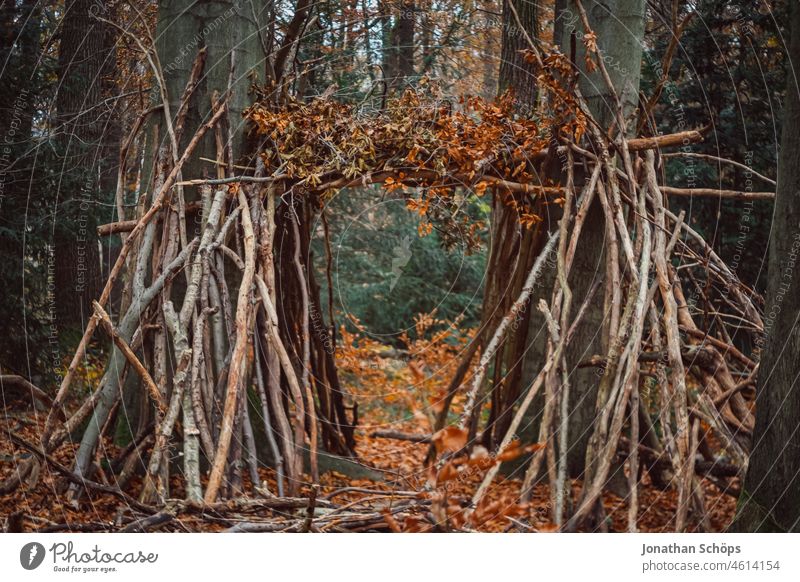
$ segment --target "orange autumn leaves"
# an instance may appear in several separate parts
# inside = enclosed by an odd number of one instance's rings
[[[374,175],[388,192],[412,188],[421,189],[420,197],[409,208],[421,215],[428,213],[434,199],[438,209],[453,203],[457,190],[467,190],[481,197],[488,186],[485,177],[527,184],[536,184],[540,175],[531,161],[548,148],[555,133],[577,139],[585,130],[585,120],[574,100],[555,78],[568,79],[571,69],[558,54],[546,58],[539,80],[543,96],[541,109],[535,116],[521,117],[516,114],[513,97],[510,93],[492,102],[476,97],[463,97],[456,104],[443,97],[431,82],[418,92],[408,90],[399,99],[391,99],[384,110],[365,113],[357,107],[327,99],[315,99],[307,102],[291,101],[281,108],[269,103],[258,103],[244,113],[268,144],[261,153],[267,174],[282,176],[283,183],[295,193],[316,192],[326,195],[354,180],[374,181]],[[536,219],[530,195],[513,195],[506,198],[515,202],[526,225],[536,224]]]
[[[543,444],[537,443],[525,446],[518,440],[511,441],[504,449],[495,454],[491,454],[483,447],[479,445],[475,446],[471,454],[465,454],[468,442],[468,430],[453,426],[448,426],[433,434],[431,440],[438,456],[445,455],[446,460],[435,474],[435,483],[438,485],[454,479],[467,467],[475,467],[482,471],[486,470],[498,463],[514,460],[526,453],[531,453],[543,448]]]
[[[466,430],[454,426],[450,426],[444,428],[432,435],[432,442],[436,450],[437,454],[448,453],[456,453],[465,447],[467,443],[468,433]]]
[[[461,498],[450,493],[457,491],[459,484],[470,483],[482,478],[486,471],[497,464],[516,459],[526,453],[532,453],[544,447],[538,443],[525,446],[518,440],[514,440],[496,454],[491,454],[483,447],[479,445],[474,447],[471,453],[467,453],[468,431],[451,425],[434,434],[431,440],[437,452],[437,456],[443,455],[443,460],[430,467],[429,487],[433,489],[431,510],[438,523],[460,528],[466,526],[479,527],[486,522],[501,517],[506,518],[526,516],[529,510],[528,504],[520,504],[516,498],[502,495],[498,498],[482,497],[477,506],[468,512]]]

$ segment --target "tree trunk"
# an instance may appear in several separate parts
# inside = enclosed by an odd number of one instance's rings
[[[536,75],[533,63],[527,62],[520,51],[529,49],[525,34],[533,38],[538,38],[537,24],[536,3],[525,0],[504,0],[502,15],[502,37],[501,60],[499,78],[499,93],[503,94],[506,90],[513,90],[520,111],[528,111],[536,105]],[[525,33],[520,32],[516,17],[507,5],[512,1]]]
[[[800,94],[797,74],[790,65],[787,83],[787,92],[778,169],[778,181],[769,250],[769,264],[765,327],[766,347],[760,360],[756,397],[756,418],[752,451],[736,518],[731,529],[742,532],[800,532],[800,525],[800,435],[797,418],[800,402],[799,372],[796,358],[800,350],[800,329],[796,324],[800,306],[800,289],[795,264],[800,248],[800,233],[797,229],[800,218]],[[792,2],[791,11],[789,63],[800,62],[800,6]]]
[[[48,341],[50,317],[43,318],[36,312],[41,303],[39,290],[34,287],[25,272],[26,261],[36,260],[46,269],[49,265],[44,247],[45,237],[40,229],[32,233],[28,229],[31,224],[39,221],[38,214],[44,206],[49,210],[50,197],[30,197],[28,192],[37,192],[37,185],[33,184],[35,165],[31,156],[33,118],[36,108],[33,101],[42,84],[42,67],[37,67],[41,53],[41,40],[44,28],[41,5],[34,0],[15,1],[3,0],[0,4],[0,61],[4,63],[0,76],[0,215],[0,294],[5,299],[0,306],[0,318],[10,330],[23,330],[27,333],[6,333],[0,339],[0,362],[8,369],[21,373],[39,372],[46,368],[53,370],[51,350],[40,350],[41,357],[26,359],[20,357],[29,345]],[[35,217],[30,214],[33,209],[37,213]]]
[[[263,68],[264,56],[259,34],[259,23],[254,19],[265,14],[265,2],[238,3],[233,0],[166,0],[158,3],[158,19],[156,48],[163,71],[171,115],[177,116],[179,102],[186,87],[196,54],[201,48],[206,47],[206,64],[199,84],[192,97],[179,147],[182,151],[197,128],[211,116],[211,98],[216,93],[220,97],[226,92],[230,81],[232,91],[228,101],[230,128],[223,138],[235,161],[247,153],[242,113],[253,101],[248,92],[252,81],[263,84],[264,80],[257,72]],[[200,178],[204,174],[214,174],[216,168],[198,158],[217,159],[214,132],[208,132],[192,161],[186,165],[183,172],[184,178]],[[157,87],[153,94],[155,103],[161,102]],[[162,122],[161,143],[166,139]],[[231,63],[235,69],[231,78]]]
[[[613,84],[622,101],[625,114],[630,114],[637,105],[645,16],[645,0],[621,0],[613,5],[613,11],[601,2],[590,0],[583,3]],[[568,469],[571,476],[578,478],[584,473],[587,444],[592,432],[598,386],[603,370],[593,368],[577,368],[578,364],[593,355],[605,353],[602,330],[606,319],[600,291],[577,327],[566,354],[571,385],[569,404],[569,443]],[[614,117],[613,98],[598,70],[587,72],[585,61],[584,30],[578,9],[573,0],[557,0],[554,39],[563,53],[567,55],[581,72],[579,85],[592,113],[604,129],[610,128]],[[572,304],[573,318],[591,288],[597,281],[605,279],[605,219],[599,202],[595,199],[586,218],[569,278],[569,285],[576,300]],[[524,362],[523,385],[528,385],[543,364],[548,333],[542,314],[537,311],[531,315],[529,334],[531,343]],[[536,438],[542,405],[533,407],[526,434],[530,438]],[[555,265],[551,265],[543,280],[550,289],[555,276]],[[575,167],[575,186],[580,188],[585,178]],[[558,217],[549,217],[551,228],[557,225]]]
[[[57,324],[61,329],[84,325],[91,313],[91,301],[99,296],[101,289],[100,255],[95,227],[101,195],[100,177],[108,151],[104,143],[109,118],[104,109],[97,107],[103,96],[103,74],[109,71],[113,54],[106,41],[108,27],[90,16],[90,9],[94,4],[92,0],[71,0],[66,3],[61,26],[58,65],[59,89],[56,97],[57,129],[61,170],[58,190],[57,217],[54,222],[55,290]]]
[[[399,81],[404,82],[410,77],[414,75],[414,52],[415,15],[416,9],[414,0],[403,0],[400,9],[399,18],[396,27],[398,70]]]
[[[539,227],[528,228],[520,226],[519,215],[503,199],[504,193],[495,191],[493,195],[490,260],[492,264],[487,280],[482,307],[483,318],[481,324],[482,329],[493,330],[500,317],[505,314],[521,291],[526,277],[543,244],[543,230]],[[538,38],[536,6],[526,0],[507,0],[503,3],[502,30],[502,57],[499,74],[498,91],[500,95],[510,90],[515,96],[514,109],[520,115],[529,115],[535,107],[537,96],[535,71],[520,51],[529,47],[526,38]],[[531,315],[530,300],[515,325],[515,331],[498,350],[494,362],[492,386],[489,397],[491,403],[488,421],[483,432],[483,445],[491,450],[503,439],[510,423],[514,406],[521,392],[522,353],[527,343],[529,323]],[[514,12],[509,8],[512,1],[525,31],[520,31]],[[477,409],[481,408],[482,402],[478,400]]]
[[[390,73],[388,77],[390,87],[400,90],[407,84],[409,78],[414,76],[415,70],[414,47],[415,37],[415,24],[416,8],[414,0],[399,0],[396,10],[394,26],[392,27],[390,40],[391,44],[388,51],[389,67]]]
[[[231,94],[227,101],[230,126],[219,132],[223,147],[225,160],[217,160],[227,164],[237,162],[250,151],[246,139],[242,114],[253,100],[248,93],[253,73],[258,84],[265,80],[256,72],[263,70],[264,56],[255,15],[266,19],[265,2],[237,3],[232,0],[166,0],[158,3],[155,47],[164,81],[170,118],[174,127],[179,114],[180,103],[186,89],[197,54],[202,48],[206,49],[205,64],[191,98],[180,135],[176,135],[179,156],[200,126],[212,116],[212,98],[221,99],[230,86]],[[153,182],[154,162],[160,149],[171,147],[171,139],[162,111],[150,117],[149,127],[141,132],[146,140],[141,186],[141,192],[148,192]],[[116,433],[121,436],[137,433],[137,426],[149,422],[146,411],[149,404],[139,386],[138,378],[131,376],[124,388],[126,408],[130,413],[120,417]],[[182,169],[182,178],[187,179],[217,176],[218,167],[200,159],[215,160],[219,158],[215,132],[209,130]],[[189,237],[202,226],[202,218],[198,215],[186,215],[186,229]],[[164,101],[158,81],[152,74],[151,105],[160,105]],[[187,202],[199,199],[199,193],[193,188],[187,188],[184,193]],[[185,278],[179,277],[170,283],[178,293],[184,288]],[[218,312],[210,317],[210,325],[214,325],[222,315]],[[214,346],[225,355],[229,346],[218,346]],[[176,215],[170,229],[178,228]],[[123,301],[122,313],[127,309],[127,301]]]

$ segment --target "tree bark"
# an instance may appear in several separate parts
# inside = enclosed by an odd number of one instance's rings
[[[104,74],[112,70],[113,49],[106,40],[112,34],[108,26],[90,16],[93,0],[68,0],[60,26],[58,68],[59,85],[56,100],[56,132],[60,158],[59,187],[56,206],[58,218],[54,220],[55,294],[57,325],[63,329],[84,324],[92,312],[91,301],[99,296],[102,288],[98,238],[95,227],[102,187],[109,184],[100,182],[107,156],[111,153],[105,139],[116,132],[109,132],[110,117],[98,106],[102,98]]]
[[[537,91],[536,75],[533,63],[526,61],[521,51],[529,48],[524,33],[520,30],[515,16],[507,4],[512,1],[520,22],[529,36],[534,39],[538,37],[537,22],[537,4],[528,0],[503,0],[502,25],[503,29],[498,93],[502,94],[508,90],[512,90],[521,111],[528,111],[535,106]]]
[[[398,65],[397,69],[399,82],[406,82],[408,78],[414,76],[415,28],[415,16],[416,8],[414,0],[402,0],[398,20],[396,24],[397,56]]]
[[[797,416],[800,405],[799,370],[795,356],[800,352],[800,329],[797,325],[797,315],[800,311],[800,291],[795,264],[800,248],[800,232],[797,225],[800,220],[800,91],[797,74],[790,65],[788,69],[787,92],[778,169],[778,183],[769,250],[769,264],[765,327],[766,345],[760,361],[756,393],[756,417],[752,451],[736,518],[730,529],[741,532],[800,532],[800,444]],[[788,63],[800,63],[800,5],[791,3],[791,41]]]
[[[414,0],[399,0],[394,10],[395,14],[394,21],[389,38],[390,46],[384,48],[387,53],[388,69],[384,71],[390,87],[401,90],[415,73],[415,61],[414,57],[415,49],[415,22],[416,8]]]
[[[242,113],[251,103],[252,97],[247,93],[252,81],[263,83],[264,79],[257,72],[262,69],[264,57],[259,35],[259,22],[254,19],[265,12],[265,2],[238,3],[233,0],[166,0],[158,3],[158,23],[156,31],[156,49],[163,72],[170,111],[174,117],[178,114],[179,103],[190,76],[195,56],[201,48],[206,48],[206,64],[199,85],[192,95],[179,149],[183,149],[196,130],[211,114],[211,99],[215,92],[221,96],[230,86],[231,94],[227,102],[230,127],[223,137],[228,150],[236,161],[249,152],[246,142]],[[211,167],[198,158],[217,159],[217,152],[214,133],[208,133],[193,158],[183,170],[183,177],[200,178],[204,173],[211,173]],[[156,104],[161,98],[156,87],[153,99]],[[231,63],[235,69],[231,77]],[[159,139],[164,141],[163,132]]]
[[[44,238],[39,230],[33,238],[28,228],[33,221],[28,208],[31,198],[28,193],[37,191],[37,185],[33,184],[35,167],[31,154],[33,118],[35,112],[34,97],[41,88],[43,67],[38,67],[41,51],[41,40],[45,26],[40,4],[35,0],[3,0],[0,4],[0,61],[4,63],[0,76],[0,141],[0,229],[4,232],[0,239],[0,296],[5,298],[0,307],[0,319],[12,330],[26,330],[25,334],[9,333],[0,337],[0,358],[6,370],[27,374],[53,368],[51,355],[25,360],[18,356],[27,349],[28,342],[45,341],[52,320],[49,316],[38,322],[30,286],[30,278],[26,281],[26,258],[38,254],[46,265],[51,257],[43,257]],[[44,383],[44,378],[36,381]]]

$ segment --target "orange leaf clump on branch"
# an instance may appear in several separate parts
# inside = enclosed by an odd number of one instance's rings
[[[431,206],[439,208],[454,204],[457,188],[481,197],[493,181],[514,195],[506,198],[528,214],[527,223],[533,222],[533,198],[546,192],[537,181],[542,173],[534,166],[555,138],[566,136],[577,140],[585,130],[586,120],[574,98],[558,79],[568,82],[574,73],[562,55],[551,55],[546,59],[538,79],[544,99],[536,116],[520,117],[515,114],[513,95],[507,94],[494,101],[465,96],[455,102],[443,98],[435,86],[428,84],[416,92],[409,89],[399,98],[390,101],[384,110],[363,112],[357,107],[322,98],[306,102],[292,101],[280,107],[270,103],[256,103],[244,113],[260,136],[267,138],[261,155],[266,173],[279,177],[284,191],[292,190],[293,194],[330,192],[341,188],[378,183],[390,192],[401,191],[406,187],[422,189],[424,196],[408,208],[421,214],[428,213]],[[427,225],[419,234],[431,232]]]

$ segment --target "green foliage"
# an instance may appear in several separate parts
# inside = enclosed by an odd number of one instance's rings
[[[437,230],[422,238],[418,233],[419,218],[405,207],[405,201],[382,191],[371,188],[350,190],[334,198],[326,208],[330,229],[334,307],[337,324],[346,323],[353,329],[353,319],[357,320],[367,334],[384,343],[397,343],[399,334],[413,327],[415,315],[436,310],[437,318],[451,320],[463,317],[461,325],[468,328],[478,324],[482,297],[482,280],[486,258],[483,252],[472,252],[457,241],[446,249]],[[323,274],[326,268],[324,241],[318,236],[313,249],[316,269]],[[487,210],[478,200],[464,205],[463,211],[475,219],[483,219]],[[323,284],[322,292],[323,302],[328,295],[327,285]]]
[[[10,371],[26,374],[41,369],[49,359],[47,293],[48,239],[42,227],[48,214],[52,225],[52,208],[48,205],[49,191],[42,189],[32,179],[37,158],[31,137],[52,96],[52,79],[55,63],[50,54],[42,54],[41,41],[53,32],[48,20],[42,17],[42,9],[34,3],[3,3],[0,16],[9,29],[4,31],[5,40],[0,43],[0,59],[3,63],[0,88],[0,216],[0,318],[7,332],[0,336],[0,360],[4,373]]]
[[[780,26],[785,21],[787,2],[731,2],[724,0],[703,0],[683,10],[694,10],[695,14],[681,37],[655,116],[658,121],[657,131],[668,133],[712,125],[704,143],[683,147],[683,151],[708,154],[737,161],[764,175],[775,177],[781,106],[785,85],[785,48],[783,42],[788,32]],[[674,211],[686,209],[688,221],[702,234],[745,283],[764,289],[766,280],[766,251],[773,204],[768,201],[757,201],[750,205],[737,200],[689,199],[672,198],[671,203]],[[745,191],[773,191],[775,187],[740,168],[699,159],[669,158],[666,164],[666,181],[677,188],[708,187]],[[645,56],[642,84],[644,95],[651,94],[661,74],[661,60],[670,39],[669,29],[660,18],[653,18],[659,25]],[[684,11],[678,18],[683,19],[688,13]]]

